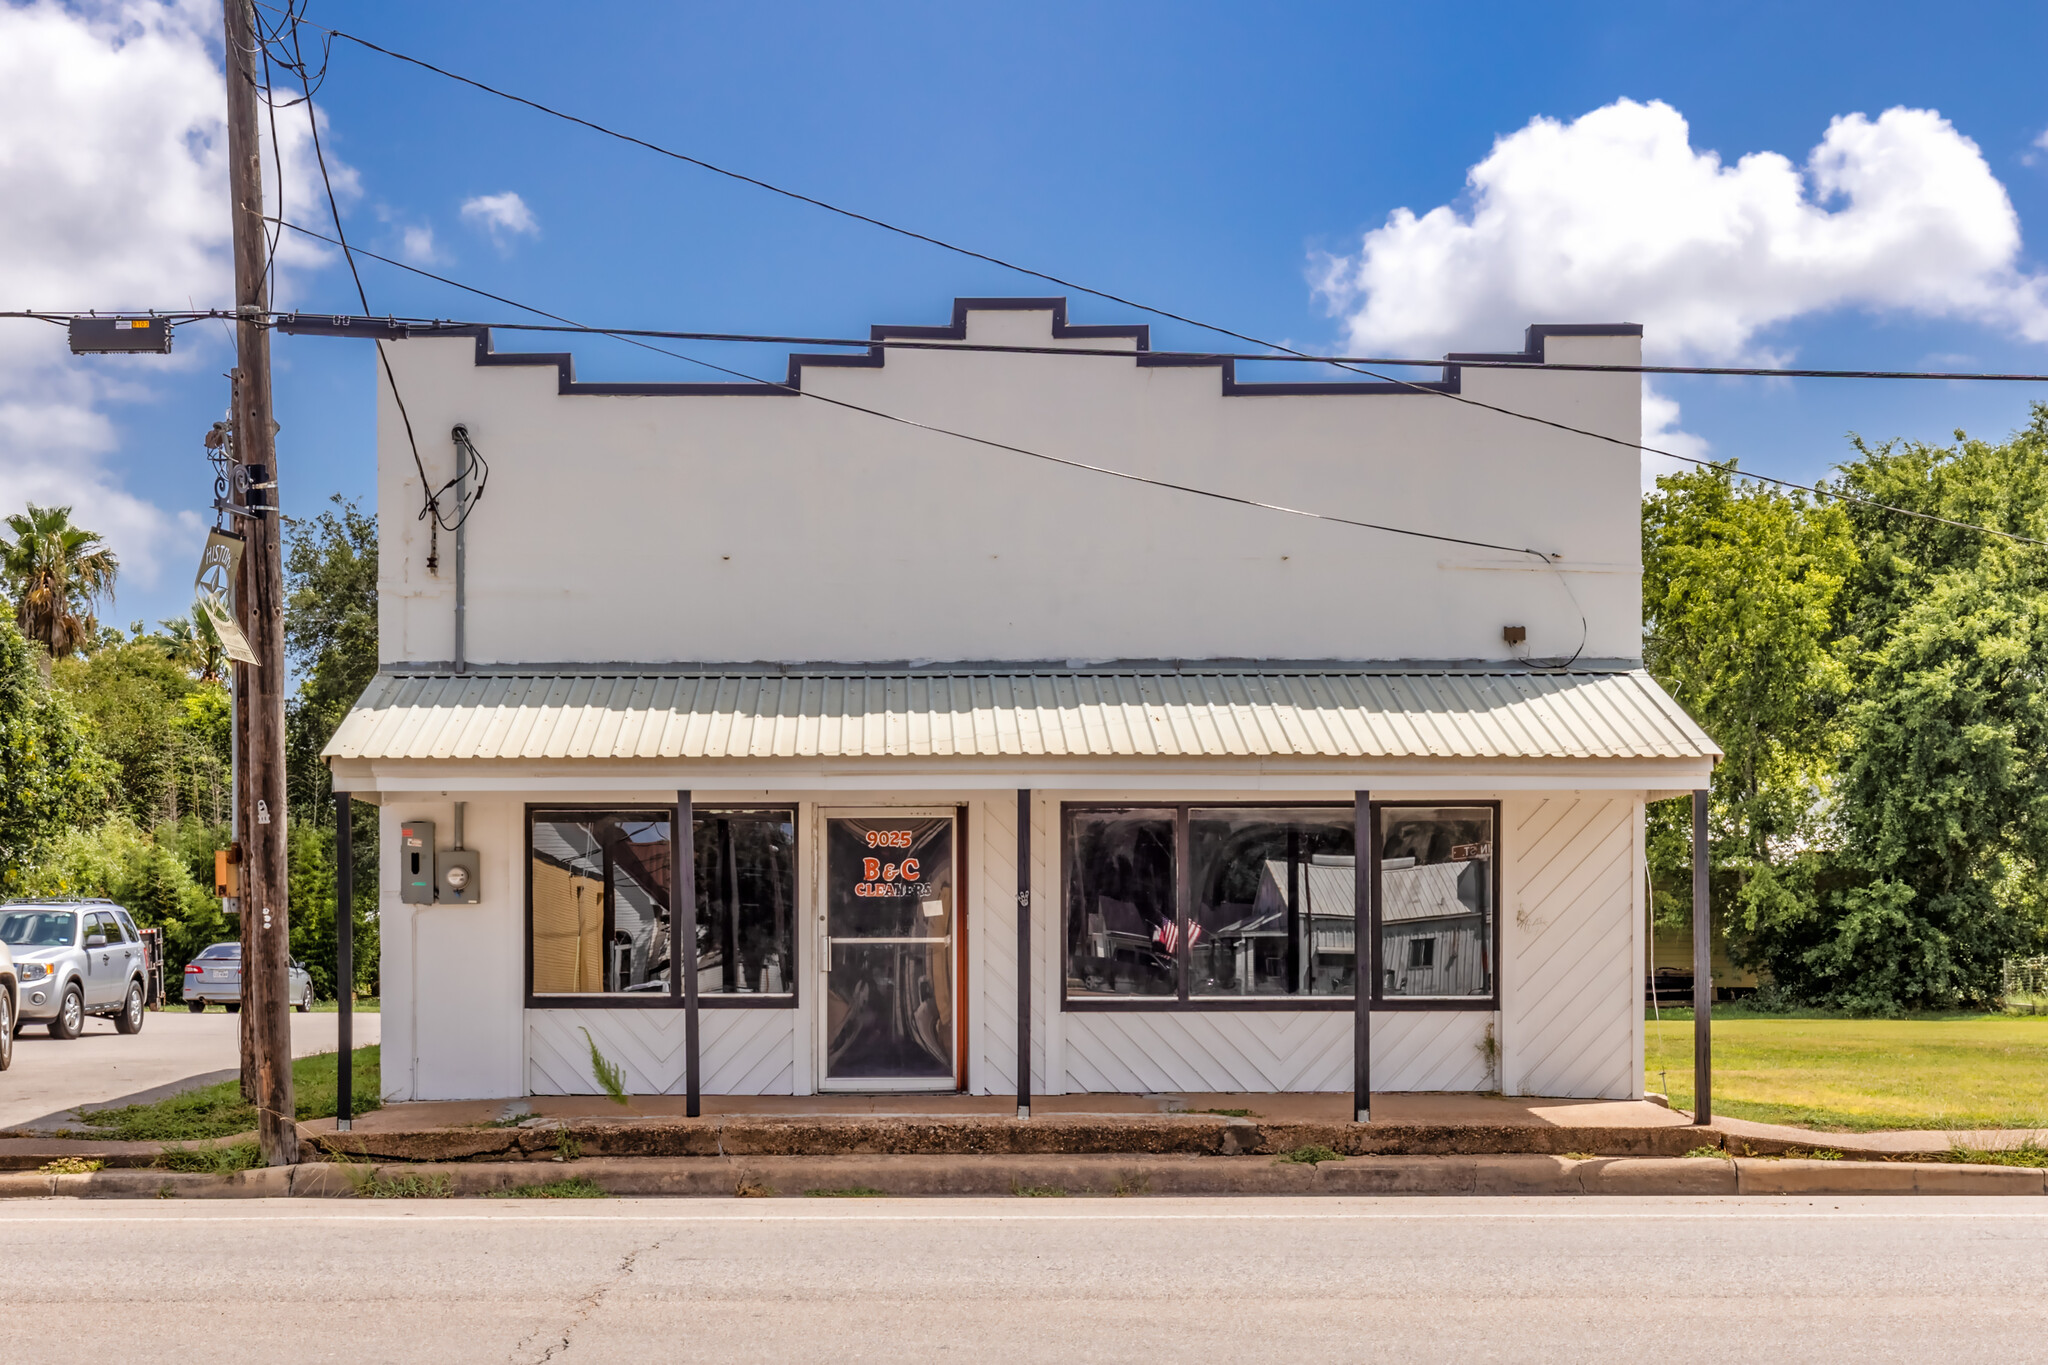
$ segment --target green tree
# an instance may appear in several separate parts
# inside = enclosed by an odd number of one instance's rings
[[[167,658],[196,677],[200,682],[217,683],[224,681],[226,659],[225,650],[211,618],[195,606],[187,617],[162,619],[159,623],[162,628],[159,638]]]
[[[1821,834],[1821,818],[1840,742],[1840,716],[1850,679],[1837,650],[1837,606],[1857,558],[1849,521],[1837,508],[1741,480],[1732,467],[1704,468],[1660,478],[1643,508],[1645,666],[1721,746],[1726,756],[1713,775],[1710,813],[1719,923],[1740,926],[1756,905],[1774,905],[1780,870]],[[1667,802],[1651,811],[1651,863],[1660,911],[1667,922],[1690,920],[1690,811]]]
[[[50,691],[39,674],[32,648],[10,621],[0,620],[0,887],[13,887],[56,836],[103,807],[108,774],[106,762],[94,751],[65,701]]]
[[[114,800],[144,830],[193,812],[219,824],[227,812],[229,752],[224,748],[226,692],[219,684],[198,684],[166,656],[157,638],[145,637],[97,647],[91,654],[66,659],[55,666],[51,679],[85,721],[95,747],[117,767]]]
[[[287,788],[293,819],[289,840],[293,946],[323,992],[331,990],[335,945],[335,846],[332,783],[320,752],[377,672],[377,526],[355,503],[336,496],[332,508],[313,518],[287,522],[285,647],[301,678],[286,714]],[[358,991],[377,992],[377,824],[375,807],[352,802],[355,904],[352,908]]]
[[[4,520],[15,539],[0,538],[0,572],[15,603],[16,623],[24,636],[42,645],[48,660],[65,658],[92,639],[98,628],[93,608],[103,599],[111,602],[119,567],[117,557],[98,534],[71,525],[69,507],[45,508],[30,504],[25,514],[12,514]]]
[[[1806,994],[1855,1009],[1884,1012],[1986,1001],[1996,993],[1999,959],[2048,937],[2048,902],[2039,886],[2048,853],[2048,550],[1931,521],[1848,505],[1864,553],[1848,594],[1845,621],[1858,694],[1847,715],[1849,754],[1838,790],[1844,866],[1836,888],[1819,885],[1811,940],[1795,956],[1791,939],[1779,951],[1782,972]],[[1859,458],[1842,468],[1842,484],[1867,497],[2036,539],[2048,539],[2048,405],[2036,405],[2030,426],[2003,444],[1958,438],[1951,448],[1905,443],[1858,447]]]

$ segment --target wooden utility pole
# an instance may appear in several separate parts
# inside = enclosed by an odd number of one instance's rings
[[[248,542],[244,557],[242,625],[259,664],[236,666],[247,719],[238,793],[244,855],[240,903],[244,946],[242,1000],[247,1046],[243,1069],[252,1074],[262,1160],[270,1166],[294,1163],[298,1158],[286,976],[288,960],[285,758],[283,724],[282,560],[267,318],[267,269],[252,0],[224,0],[230,189],[239,355],[234,422],[236,460],[243,468],[247,504],[269,509],[241,523]]]

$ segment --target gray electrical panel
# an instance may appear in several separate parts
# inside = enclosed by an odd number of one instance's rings
[[[434,843],[435,822],[422,820],[402,822],[401,827],[401,903],[434,904],[439,880],[436,870],[436,857]]]
[[[479,869],[479,858],[476,850],[455,849],[442,851],[436,855],[436,899],[442,904],[478,904],[480,897],[478,877]]]

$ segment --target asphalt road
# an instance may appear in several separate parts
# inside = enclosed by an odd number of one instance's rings
[[[0,1291],[8,1310],[7,1355],[12,1363],[191,1356],[224,1361],[1042,1360],[1513,1361],[1764,1359],[1778,1362],[2023,1360],[2038,1357],[2048,1290],[2048,1200],[1906,1199],[1038,1200],[431,1201],[23,1202],[0,1204]]]
[[[64,1114],[78,1106],[149,1100],[239,1073],[239,1017],[214,1008],[196,1015],[179,1006],[146,1015],[143,1029],[137,1035],[121,1036],[110,1020],[88,1017],[82,1037],[67,1042],[50,1037],[44,1024],[28,1024],[17,1038],[12,1067],[0,1075],[0,1129],[65,1126]],[[315,1012],[291,1017],[294,1056],[335,1050],[338,1015]],[[353,1030],[357,1047],[379,1042],[379,1014],[357,1013]]]

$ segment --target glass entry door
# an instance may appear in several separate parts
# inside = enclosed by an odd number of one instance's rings
[[[822,1050],[821,1085],[830,1089],[949,1090],[955,1087],[956,972],[953,948],[957,900],[954,815],[949,812],[909,811],[827,815],[825,819]]]

